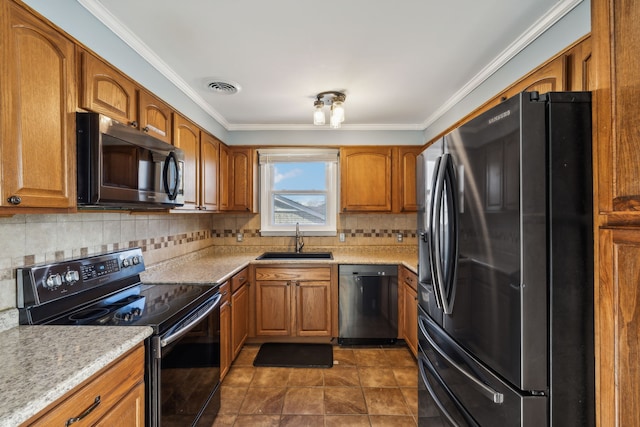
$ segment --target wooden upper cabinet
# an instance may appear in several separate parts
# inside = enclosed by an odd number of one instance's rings
[[[138,127],[137,88],[135,83],[117,70],[88,52],[82,51],[82,57],[81,74],[83,79],[82,84],[81,107],[91,111],[101,113],[121,123]]]
[[[392,185],[391,173],[392,157],[392,148],[384,146],[355,146],[351,147],[341,147],[340,152],[341,199],[341,211],[346,212],[390,212],[392,207],[391,189]]]
[[[254,190],[253,186],[255,162],[255,150],[249,147],[231,147],[221,144],[220,147],[220,185],[219,189],[220,201],[220,210],[225,211],[252,211],[254,208]]]
[[[523,91],[536,91],[540,93],[544,93],[552,91],[561,91],[566,90],[567,84],[567,59],[566,55],[561,55],[541,67],[536,69],[501,94],[499,98],[502,100],[507,99]]]
[[[417,211],[416,167],[417,157],[423,149],[421,146],[416,147],[410,146],[401,146],[397,148],[395,174],[396,178],[393,187],[396,197],[394,197],[394,207],[393,211],[403,213]]]
[[[592,43],[590,35],[568,51],[565,55],[567,58],[567,90],[574,91],[590,91],[594,88],[593,83]]]
[[[640,80],[639,76],[640,62],[640,10],[639,3],[629,0],[594,1],[592,3],[592,37],[594,61],[593,73],[594,77],[593,105],[594,111],[594,131],[597,179],[596,183],[599,212],[605,214],[617,213],[632,214],[633,219],[626,219],[636,223],[640,220],[637,216],[640,212],[640,137],[638,130],[640,126]]]
[[[184,188],[184,206],[176,209],[189,209],[187,210],[199,209],[200,203],[200,129],[193,123],[175,112],[173,122],[173,127],[174,145],[179,148],[184,152],[183,182]]]
[[[76,63],[75,44],[53,28],[13,2],[3,1],[0,7],[0,71],[0,124],[1,176],[2,207],[16,207],[20,212],[27,208],[50,208],[67,210],[76,206],[75,185],[76,176],[75,157]]]
[[[220,141],[211,135],[205,132],[201,132],[200,150],[201,182],[201,209],[206,210],[217,211],[219,207],[218,172],[219,172],[219,161]]]
[[[172,143],[172,108],[142,88],[139,92],[138,106],[139,128],[150,135],[163,141],[170,144]]]

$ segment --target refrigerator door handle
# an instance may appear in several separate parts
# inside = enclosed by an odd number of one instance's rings
[[[447,213],[448,214],[447,223],[449,230],[448,236],[450,241],[447,247],[450,252],[448,258],[448,264],[445,268],[444,279],[445,279],[444,288],[442,292],[443,304],[443,310],[445,314],[452,314],[456,292],[456,277],[458,262],[458,194],[457,196],[458,186],[454,167],[453,158],[448,153],[445,157],[444,169],[445,169],[444,179],[447,185],[443,187],[446,191]]]
[[[470,380],[472,385],[483,395],[496,404],[502,404],[504,401],[504,395],[488,386],[471,374],[456,362],[439,347],[427,332],[425,325],[426,320],[423,316],[419,316],[419,326],[422,333],[432,348],[453,367]]]
[[[426,366],[429,362],[425,357],[421,355],[418,359],[419,370],[421,379],[425,387],[440,410],[442,414],[446,417],[450,424],[455,427],[459,427],[459,425],[453,418],[446,409],[444,405],[440,400],[433,389],[427,377],[426,372],[427,367]]]
[[[445,309],[444,302],[445,297],[444,292],[444,275],[442,269],[442,257],[440,251],[440,217],[442,204],[446,170],[445,165],[445,157],[443,156],[437,160],[434,173],[434,183],[432,187],[432,197],[430,206],[429,227],[429,250],[433,284],[437,307],[443,310]]]

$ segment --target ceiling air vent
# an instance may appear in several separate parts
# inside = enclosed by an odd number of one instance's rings
[[[218,80],[207,81],[206,85],[209,90],[215,93],[227,95],[237,94],[240,90],[240,86],[234,82]]]

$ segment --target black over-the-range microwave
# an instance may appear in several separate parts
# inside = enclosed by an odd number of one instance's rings
[[[184,155],[181,149],[157,139],[139,130],[96,113],[77,113],[77,199],[80,208],[165,209],[184,205],[183,169],[184,165]]]

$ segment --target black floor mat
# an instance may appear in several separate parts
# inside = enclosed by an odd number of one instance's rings
[[[289,343],[266,343],[261,345],[260,349],[254,360],[253,365],[257,367],[295,367],[306,368],[310,367],[321,368],[329,368],[333,366],[333,348],[331,344],[311,344]]]

